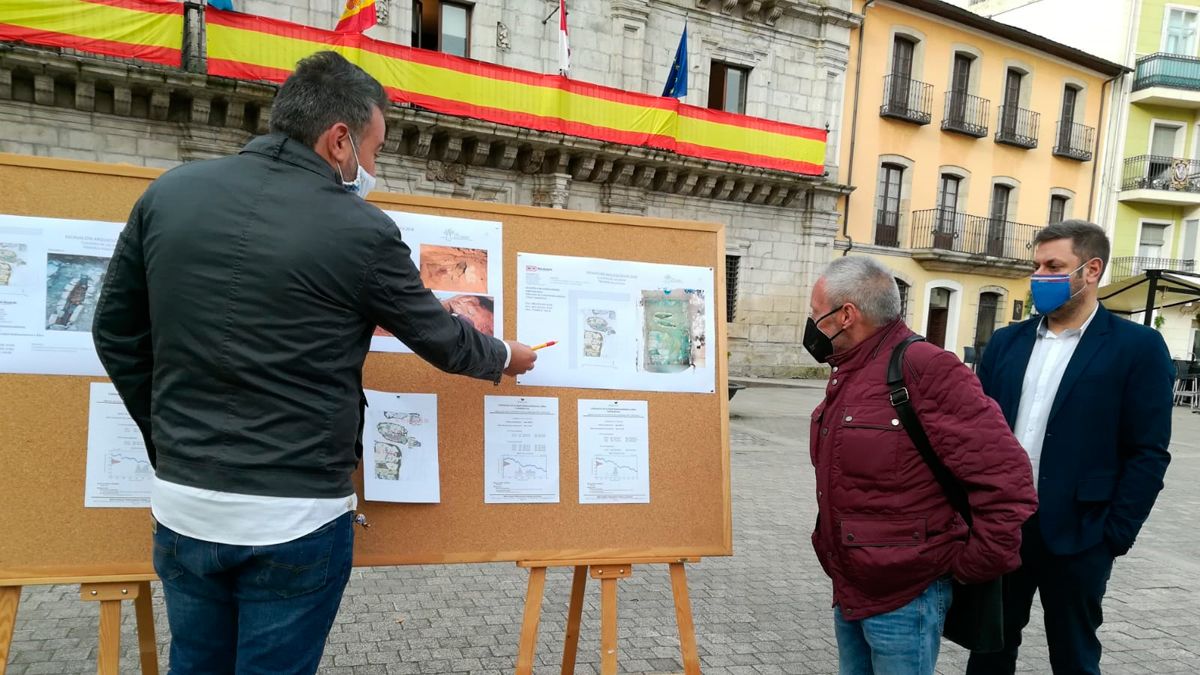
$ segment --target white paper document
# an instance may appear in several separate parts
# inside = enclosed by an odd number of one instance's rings
[[[582,400],[578,400],[579,487],[579,500],[581,504],[625,503],[650,503],[649,459],[648,406],[646,401]]]
[[[85,486],[85,507],[149,507],[153,472],[141,432],[128,413],[114,386],[107,382],[95,382],[90,385],[87,458]]]
[[[421,503],[436,503],[440,501],[440,479],[438,458],[437,397],[433,394],[396,393],[365,390],[368,405],[365,412],[363,440],[364,498],[369,501]]]
[[[558,344],[539,351],[536,369],[517,378],[518,384],[590,388],[709,393],[715,390],[714,272],[709,268],[522,253],[518,255],[518,341],[533,345],[555,340]]]
[[[560,502],[559,459],[559,400],[552,397],[531,397],[485,396],[484,404],[485,412],[485,503],[556,503]]]
[[[413,213],[386,211],[400,229],[402,238],[410,248],[413,261],[420,271],[422,283],[433,292],[447,310],[467,320],[480,332],[503,339],[503,272],[502,223]],[[375,332],[371,345],[371,351],[412,353],[409,348],[380,326]]]
[[[63,375],[105,375],[95,351],[91,331],[97,303],[114,248],[124,224],[117,223],[0,215],[0,372]]]

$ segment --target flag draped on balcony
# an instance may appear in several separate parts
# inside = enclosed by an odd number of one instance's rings
[[[210,8],[205,13],[205,59],[209,76],[282,83],[302,58],[322,50],[335,50],[379,80],[392,101],[444,114],[471,118],[492,123],[624,145],[650,147],[692,157],[811,176],[823,175],[827,133],[820,129],[686,105],[676,99],[620,90],[552,75],[535,73],[371,39],[358,32],[333,32],[253,15]],[[69,48],[85,52],[148,61],[170,67],[180,68],[185,4],[168,0],[0,0],[0,41]]]
[[[234,9],[232,0],[207,0],[209,6],[220,10],[233,11]]]
[[[334,30],[338,33],[360,33],[377,24],[376,0],[347,0],[345,8]]]
[[[184,7],[183,3],[160,0],[0,0],[0,41],[18,42],[60,48],[69,48],[91,53],[150,62],[175,67],[181,66]]]
[[[687,29],[687,23],[685,19],[684,27],[666,83],[662,96],[676,98],[682,98],[686,96],[688,85]]]

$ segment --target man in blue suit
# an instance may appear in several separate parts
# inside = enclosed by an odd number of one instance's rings
[[[971,654],[967,675],[1014,674],[1022,628],[1028,623],[1033,594],[1040,591],[1053,673],[1100,675],[1101,646],[1095,632],[1102,622],[1101,604],[1115,559],[1129,551],[1159,492],[1169,460],[1174,368],[1164,341],[1157,331],[1115,316],[1099,305],[1096,292],[1110,253],[1109,241],[1100,226],[1074,219],[1045,227],[1035,238],[1032,299],[1039,316],[996,332],[983,355],[978,374],[986,393],[998,402],[1015,434],[1030,456],[1040,503],[1038,512],[1023,526],[1022,567],[1004,578],[1005,650],[994,654]]]

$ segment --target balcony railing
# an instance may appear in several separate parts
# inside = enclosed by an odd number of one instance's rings
[[[912,217],[911,248],[940,250],[1019,261],[1032,260],[1033,239],[1041,228],[1036,226],[958,212],[947,209],[931,209],[913,212]]]
[[[1011,105],[1000,105],[998,109],[998,116],[999,126],[994,139],[998,143],[1029,149],[1036,148],[1038,144],[1038,133],[1040,121],[1040,114],[1036,112]]]
[[[1137,59],[1134,83],[1132,89],[1135,91],[1152,87],[1164,87],[1193,90],[1200,90],[1200,58],[1166,53],[1156,53]]]
[[[899,212],[895,212],[884,210],[877,210],[875,237],[875,245],[889,247],[900,247],[900,235],[901,215]]]
[[[929,124],[931,120],[933,89],[932,85],[915,80],[909,77],[893,74],[884,77],[884,96],[880,111],[880,116],[908,121],[922,125]]]
[[[1084,125],[1059,121],[1056,142],[1052,153],[1057,156],[1082,161],[1090,161],[1094,155],[1092,151],[1095,135],[1095,129]]]
[[[960,133],[977,138],[982,138],[988,135],[988,120],[990,101],[986,99],[961,92],[950,91],[946,93],[944,114],[941,129]]]
[[[1181,192],[1200,193],[1200,161],[1162,156],[1147,155],[1125,158],[1122,186],[1122,190],[1133,190],[1144,189]]]
[[[1146,257],[1116,257],[1111,260],[1111,274],[1113,283],[1141,274],[1147,270],[1164,270],[1184,272],[1197,272],[1197,264],[1195,260],[1187,259],[1154,258]]]

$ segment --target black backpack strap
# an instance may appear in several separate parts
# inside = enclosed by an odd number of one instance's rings
[[[915,342],[924,341],[925,337],[914,335],[907,338],[894,348],[887,369],[887,382],[890,391],[889,398],[898,418],[945,493],[950,504],[961,516],[969,527],[973,523],[966,492],[937,456],[911,404],[910,396],[905,383],[903,369],[904,355],[908,347]]]

